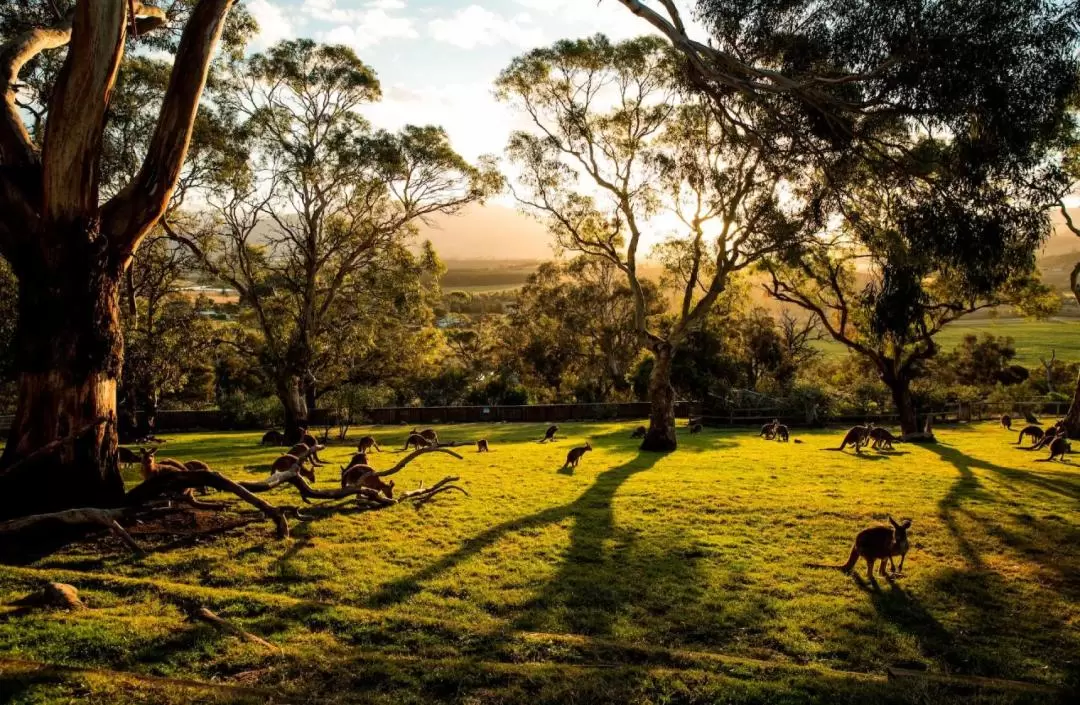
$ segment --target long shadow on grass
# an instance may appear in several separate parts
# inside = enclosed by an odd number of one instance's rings
[[[417,572],[386,584],[364,602],[371,607],[383,607],[404,601],[423,590],[425,584],[465,562],[493,545],[506,535],[560,522],[571,518],[576,519],[569,556],[595,553],[595,548],[581,548],[581,544],[586,541],[592,546],[593,542],[580,527],[593,525],[598,532],[610,535],[613,530],[612,502],[619,488],[634,475],[649,469],[663,456],[651,453],[640,454],[629,462],[600,474],[593,485],[572,502],[502,523],[484,531],[465,541],[462,547],[440,560]],[[597,523],[597,511],[602,515]]]

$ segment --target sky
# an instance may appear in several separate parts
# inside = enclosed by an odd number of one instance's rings
[[[649,33],[652,27],[614,0],[364,0],[247,0],[246,5],[260,24],[260,33],[251,47],[258,51],[286,38],[307,37],[321,42],[347,44],[377,72],[383,89],[383,101],[361,111],[373,124],[390,129],[409,123],[443,125],[458,152],[470,160],[484,153],[501,153],[511,130],[525,126],[509,111],[495,101],[491,93],[495,77],[517,55],[563,38],[578,38],[601,32],[616,40]]]

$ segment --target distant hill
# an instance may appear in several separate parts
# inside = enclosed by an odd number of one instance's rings
[[[435,216],[430,226],[420,225],[420,240],[430,240],[442,260],[548,260],[553,258],[553,240],[543,224],[509,207],[495,204],[470,206],[459,214],[452,216]]]

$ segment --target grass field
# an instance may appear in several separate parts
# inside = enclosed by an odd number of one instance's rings
[[[1045,462],[1010,445],[1016,437],[989,425],[938,430],[941,444],[854,455],[827,450],[838,443],[838,431],[795,432],[801,443],[769,443],[746,431],[713,431],[683,438],[679,452],[665,456],[640,454],[625,424],[563,424],[566,439],[538,445],[539,425],[440,427],[443,439],[489,438],[493,452],[483,456],[465,447],[463,462],[441,454],[422,456],[395,477],[399,490],[457,473],[472,496],[442,495],[427,505],[356,514],[347,502],[303,509],[307,521],[292,521],[293,538],[278,542],[261,516],[241,513],[247,523],[206,536],[134,535],[151,553],[135,560],[112,538],[77,544],[27,566],[0,566],[0,604],[7,605],[49,578],[77,586],[91,609],[68,613],[0,608],[0,702],[304,702],[613,703],[1052,702],[1047,696],[949,695],[923,685],[885,681],[885,667],[895,666],[1074,687],[1080,680],[1080,468]],[[854,575],[803,566],[805,562],[842,563],[858,529],[884,521],[887,513],[914,520],[904,577],[877,585],[866,582],[864,566]],[[177,436],[168,446],[170,457],[202,459],[234,478],[261,478],[276,451],[257,447],[257,433]],[[279,654],[186,620],[184,611],[199,603],[283,648]],[[380,469],[398,460],[403,431],[370,428],[388,452],[371,456]],[[588,438],[595,448],[573,472],[559,469],[567,450]],[[278,505],[300,504],[293,489],[263,495]],[[351,449],[335,446],[323,455],[340,461]],[[121,672],[56,670],[40,663]],[[323,471],[329,487],[337,466]]]
[[[1080,319],[1057,318],[1041,321],[1016,318],[985,318],[965,320],[947,326],[937,337],[941,350],[948,351],[954,349],[962,340],[965,335],[972,334],[980,336],[987,333],[995,335],[1013,337],[1017,353],[1016,363],[1031,367],[1039,367],[1041,358],[1049,359],[1052,349],[1056,351],[1057,359],[1067,362],[1080,362]],[[847,348],[831,340],[819,342],[821,349],[831,356],[847,355]]]

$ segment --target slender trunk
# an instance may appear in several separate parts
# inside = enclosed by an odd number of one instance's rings
[[[308,408],[302,391],[299,377],[291,374],[278,381],[278,395],[284,408],[285,430],[286,439],[289,444],[293,444],[299,441],[302,435],[301,429],[308,427]]]
[[[1066,431],[1070,439],[1076,439],[1080,438],[1080,375],[1078,375],[1077,383],[1070,406],[1064,420]]]
[[[16,354],[19,373],[17,409],[0,467],[8,468],[55,440],[66,438],[104,418],[107,422],[10,472],[0,471],[0,519],[79,506],[115,507],[123,498],[123,483],[117,466],[117,381],[121,368],[123,347],[119,316],[119,294],[120,272],[109,274],[107,264],[95,261],[91,244],[84,248],[73,244],[54,254],[52,262],[33,271],[19,271],[19,319]],[[63,243],[90,242],[84,233],[75,233]]]
[[[673,451],[677,448],[675,426],[675,393],[671,383],[672,368],[674,352],[670,345],[663,343],[653,349],[654,363],[649,382],[650,424],[640,450],[664,452]]]
[[[890,390],[894,404],[897,409],[902,434],[905,435],[919,432],[917,417],[910,389],[910,380],[906,378],[886,377],[882,380]]]

